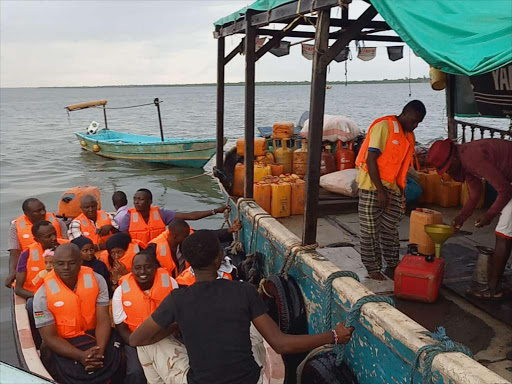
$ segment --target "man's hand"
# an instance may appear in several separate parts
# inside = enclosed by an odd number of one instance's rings
[[[99,369],[103,367],[103,355],[99,355],[99,346],[96,345],[85,351],[80,354],[80,363],[84,366],[86,371],[93,371]]]
[[[98,233],[100,236],[104,236],[108,235],[111,231],[113,227],[112,225],[108,224],[109,225],[105,225],[98,229]]]
[[[16,275],[15,270],[13,273],[9,273],[5,281],[5,286],[8,288],[12,288],[12,283],[14,282]]]
[[[241,223],[238,219],[234,221],[232,225],[228,230],[228,233],[232,234],[233,233],[240,231],[240,229],[242,228],[242,224]]]
[[[486,226],[490,224],[491,220],[489,219],[485,216],[482,216],[476,220],[475,225],[477,228],[481,228]]]
[[[341,322],[336,326],[335,331],[338,336],[338,343],[336,344],[346,344],[350,341],[353,331],[354,331],[354,327],[348,327],[350,328],[345,327],[345,322]]]
[[[390,200],[389,196],[386,190],[384,189],[378,191],[378,197],[379,203],[382,209],[387,209],[389,208]]]
[[[228,205],[224,205],[224,206],[214,209],[214,212],[217,213],[222,213],[227,210],[230,210],[230,206]]]

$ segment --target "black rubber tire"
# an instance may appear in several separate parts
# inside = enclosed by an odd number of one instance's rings
[[[335,353],[330,352],[317,355],[310,359],[305,365],[302,374],[301,382],[304,384],[357,384],[358,382],[356,378],[346,365],[347,364],[343,364],[338,368],[335,363],[336,359]]]
[[[265,283],[265,291],[273,297],[264,296],[269,309],[269,314],[279,326],[283,333],[292,334],[308,334],[307,319],[303,297],[300,288],[294,279],[290,276],[287,281],[284,277],[277,275],[271,275]],[[281,355],[285,366],[285,377],[284,384],[295,384],[297,380],[296,375],[296,368],[308,353],[301,353],[299,354]]]

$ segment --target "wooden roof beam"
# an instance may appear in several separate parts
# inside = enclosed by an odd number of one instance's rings
[[[273,47],[278,47],[282,39],[291,33],[293,33],[293,29],[299,24],[300,19],[298,17],[276,34],[274,34],[272,38],[256,52],[256,61],[260,59],[263,55],[270,51]],[[255,32],[258,33],[258,30]]]
[[[362,32],[355,38],[352,40],[367,41],[394,42],[403,42],[399,36],[375,35],[367,34],[367,32]],[[315,32],[303,31],[290,31],[285,37],[302,38],[306,39],[315,37]],[[262,29],[258,29],[257,34],[261,36],[277,36],[281,31],[276,30]],[[337,40],[342,36],[344,32],[337,31],[329,34],[329,40]]]

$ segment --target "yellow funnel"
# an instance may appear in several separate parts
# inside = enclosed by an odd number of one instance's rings
[[[454,235],[455,232],[452,226],[441,224],[427,224],[424,228],[426,232],[433,241],[435,245],[435,256],[440,259],[441,253],[441,247],[444,242],[449,238]]]

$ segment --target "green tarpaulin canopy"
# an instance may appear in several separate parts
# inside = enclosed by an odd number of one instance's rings
[[[234,22],[243,17],[248,10],[261,11],[268,11],[275,8],[288,3],[292,2],[297,0],[257,0],[252,4],[237,11],[225,17],[220,19],[213,24],[216,26],[221,26],[229,23]]]
[[[485,73],[512,63],[512,0],[370,0],[374,7],[399,36],[421,57],[432,66],[447,73],[471,76]],[[246,7],[217,21],[216,26],[226,25],[242,18],[249,9],[260,12],[270,10],[296,0],[259,0]]]
[[[471,76],[485,73],[512,63],[512,0],[370,0],[373,5],[384,19],[402,39],[406,43],[421,57],[432,66],[447,73]]]

